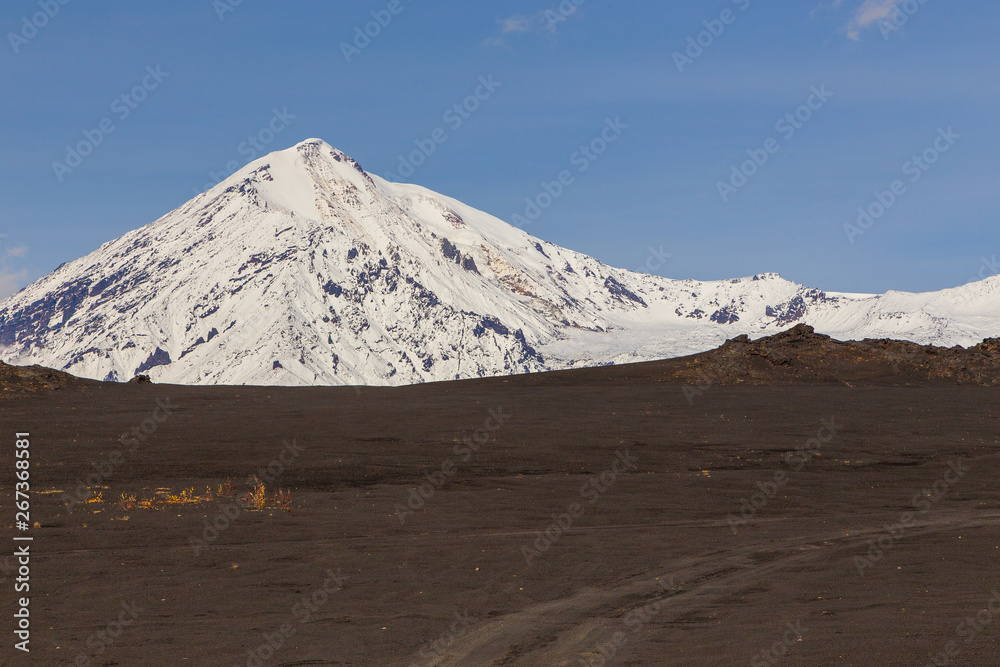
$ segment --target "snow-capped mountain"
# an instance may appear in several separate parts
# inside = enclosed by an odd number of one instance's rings
[[[95,379],[126,380],[141,372],[168,383],[293,385],[352,384],[392,385],[664,358],[704,351],[738,335],[764,336],[803,322],[837,338],[891,337],[944,346],[970,345],[1000,333],[1000,277],[929,294],[850,295],[826,293],[789,282],[774,273],[719,282],[680,281],[613,268],[587,256],[546,243],[494,217],[419,186],[391,183],[364,171],[356,161],[322,141],[312,139],[253,162],[222,183],[160,219],[65,265],[0,304],[0,359],[15,364],[37,363]]]

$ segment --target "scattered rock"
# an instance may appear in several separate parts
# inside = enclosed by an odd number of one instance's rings
[[[868,339],[861,341],[837,341],[826,335],[816,333],[812,326],[800,324],[779,334],[755,340],[743,335],[731,339],[715,350],[686,357],[618,366],[613,369],[584,369],[536,376],[540,382],[562,384],[601,382],[630,382],[654,378],[658,382],[699,387],[749,385],[838,384],[852,386],[922,386],[961,385],[1000,386],[1000,338],[990,338],[972,348],[923,346],[912,342],[883,339]]]
[[[0,398],[21,396],[40,392],[46,390],[55,390],[70,387],[81,387],[103,384],[90,380],[84,380],[63,372],[36,365],[26,367],[9,365],[0,361]]]

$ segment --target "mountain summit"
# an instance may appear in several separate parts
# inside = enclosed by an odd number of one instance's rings
[[[766,336],[804,321],[836,338],[890,337],[943,346],[971,345],[1000,332],[1000,277],[930,294],[844,295],[806,288],[771,274],[718,282],[680,281],[609,267],[596,259],[546,243],[492,216],[418,186],[392,183],[366,172],[353,158],[314,138],[251,163],[220,184],[158,220],[106,244],[88,256],[66,264],[0,304],[0,360],[18,364],[38,363],[88,378],[123,381],[144,372],[158,382],[194,384],[330,385],[335,384],[393,385],[655,359],[706,351],[737,335]]]

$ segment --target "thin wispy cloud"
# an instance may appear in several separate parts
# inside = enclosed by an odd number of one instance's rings
[[[853,41],[860,41],[861,32],[883,20],[890,18],[898,11],[898,7],[905,0],[867,0],[859,7],[847,28],[847,37]],[[839,7],[839,2],[834,4]]]
[[[833,0],[833,2],[820,1],[810,12],[808,17],[814,18],[822,13],[839,9],[842,4],[843,0]]]
[[[517,15],[504,19],[500,19],[498,22],[500,26],[501,33],[505,34],[510,33],[522,33],[531,31],[533,27],[533,19],[524,15]]]
[[[532,15],[517,14],[509,17],[497,20],[499,34],[485,40],[482,46],[491,47],[504,47],[508,46],[502,36],[522,34],[535,34],[545,36],[554,36],[558,34],[558,26],[578,11],[578,6],[571,5],[567,8],[561,8],[557,10],[544,10]]]

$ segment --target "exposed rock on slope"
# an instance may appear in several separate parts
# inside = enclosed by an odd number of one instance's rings
[[[605,382],[616,383],[653,380],[664,383],[686,385],[696,394],[715,386],[837,383],[852,386],[875,385],[956,385],[1000,386],[1000,338],[988,339],[971,348],[923,346],[911,342],[885,339],[841,342],[817,333],[811,326],[800,324],[790,330],[754,341],[744,335],[730,340],[715,350],[687,357],[606,368],[547,374],[536,378],[538,383],[553,382],[569,384],[587,382]]]
[[[95,382],[84,380],[62,372],[39,366],[24,367],[20,366],[13,366],[0,362],[0,399],[5,398],[18,397],[47,390],[59,389],[71,387],[78,388],[95,385]]]
[[[773,273],[717,282],[680,281],[622,270],[540,240],[476,209],[418,186],[390,183],[365,171],[356,161],[320,140],[310,140],[252,163],[225,181],[162,218],[65,265],[0,304],[0,360],[18,364],[39,363],[93,379],[121,381],[146,373],[156,382],[191,384],[327,385],[348,384],[390,385],[512,374],[674,357],[709,350],[743,333],[757,338],[805,322],[840,339],[892,337],[941,346],[973,345],[1000,332],[1000,277],[933,294],[836,295],[792,283]]]

